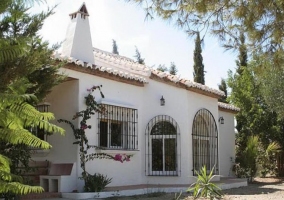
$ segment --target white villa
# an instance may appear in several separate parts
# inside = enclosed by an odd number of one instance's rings
[[[103,152],[113,155],[118,153],[132,155],[129,162],[122,163],[107,159],[97,159],[87,162],[87,170],[89,174],[100,173],[112,178],[111,186],[122,186],[148,184],[192,184],[195,180],[195,170],[199,170],[205,164],[208,170],[215,166],[214,171],[218,178],[232,176],[232,167],[235,156],[235,144],[234,115],[240,110],[231,105],[218,102],[218,98],[225,94],[221,91],[168,74],[137,63],[131,59],[95,48],[92,44],[89,22],[89,14],[84,3],[77,12],[70,14],[70,22],[67,32],[66,39],[63,44],[62,52],[54,54],[54,59],[66,60],[67,64],[60,70],[69,78],[64,82],[53,88],[52,92],[46,97],[46,101],[50,103],[49,110],[55,114],[56,119],[64,119],[71,120],[75,113],[85,109],[84,97],[88,94],[87,90],[93,86],[101,85],[105,98],[101,98],[99,94],[96,94],[96,99],[99,103],[104,104],[108,111],[107,115],[96,114],[87,123],[93,127],[87,130],[89,144],[101,147],[105,150],[90,149],[90,152]],[[64,188],[57,189],[61,192],[83,191],[83,181],[78,179],[81,175],[79,152],[78,145],[72,144],[75,140],[72,130],[67,124],[54,122],[59,126],[63,127],[66,131],[66,136],[55,134],[44,138],[54,147],[47,152],[37,152],[32,159],[40,161],[47,160],[53,163],[73,163],[71,184],[66,182]],[[55,177],[49,179],[43,179],[49,186],[49,191],[53,180],[60,185],[62,180]],[[73,122],[79,127],[79,120]]]

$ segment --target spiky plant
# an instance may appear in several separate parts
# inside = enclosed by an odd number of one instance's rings
[[[200,170],[199,172],[196,172],[197,176],[197,181],[191,185],[187,191],[189,192],[193,191],[193,195],[194,199],[196,199],[202,197],[213,199],[220,198],[222,197],[221,189],[214,183],[212,183],[212,179],[214,178],[213,172],[214,170],[214,166],[208,175],[207,172],[206,166],[203,166]]]

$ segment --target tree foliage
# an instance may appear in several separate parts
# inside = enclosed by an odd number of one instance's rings
[[[248,60],[247,49],[245,39],[245,37],[243,33],[240,36],[239,41],[240,39],[240,45],[238,49],[239,52],[238,59],[236,62],[237,67],[236,71],[238,74],[242,74],[242,67],[246,67],[247,65]]]
[[[168,67],[164,64],[159,64],[159,67],[158,65],[157,70],[161,71],[162,72],[167,72],[172,75],[177,75],[178,70],[174,62],[171,62],[169,67]]]
[[[189,34],[193,35],[198,31],[205,31],[217,36],[222,41],[224,41],[227,47],[236,47],[239,43],[238,36],[239,38],[240,33],[245,33],[248,38],[248,44],[252,49],[259,48],[269,51],[276,48],[282,48],[284,36],[283,26],[284,16],[283,12],[284,8],[284,4],[283,1],[276,0],[268,1],[254,1],[214,0],[202,0],[198,1],[192,0],[177,1],[155,0],[125,0],[127,1],[136,2],[144,7],[149,17],[153,17],[157,15],[166,20],[171,20],[178,26],[186,30]]]
[[[168,69],[165,65],[164,63],[163,65],[161,64],[157,67],[157,71],[158,70],[162,72],[167,72],[168,70]]]
[[[14,175],[16,165],[20,162],[25,162],[30,158],[28,148],[34,147],[39,148],[51,148],[50,144],[39,139],[30,132],[30,127],[38,127],[49,132],[58,132],[63,133],[63,129],[52,124],[48,121],[55,119],[51,113],[41,113],[36,110],[33,105],[40,100],[42,100],[54,85],[58,84],[63,78],[57,75],[59,66],[51,58],[54,48],[49,48],[48,43],[43,41],[38,32],[41,28],[45,19],[52,14],[52,9],[38,14],[30,15],[28,7],[38,0],[3,0],[0,4],[0,78],[1,82],[0,89],[0,141],[1,145],[0,152],[0,193],[19,194],[26,194],[32,192],[41,192],[44,190],[40,187],[33,187],[23,184],[21,177]],[[32,95],[27,93],[33,93]]]
[[[52,113],[41,113],[27,102],[33,101],[37,98],[33,95],[25,94],[28,86],[27,82],[23,79],[20,80],[9,85],[6,92],[0,94],[0,141],[12,145],[28,145],[26,146],[46,149],[51,148],[51,145],[46,142],[41,140],[31,133],[29,127],[37,126],[47,131],[57,133],[55,132],[64,133],[63,129],[52,124],[48,121],[55,119]],[[22,179],[21,178],[10,173],[10,159],[0,153],[0,193],[5,193],[24,194],[32,192],[41,192],[44,190],[40,187],[33,187],[21,184]]]
[[[218,100],[220,102],[228,103],[227,99],[228,95],[227,88],[227,84],[225,80],[225,78],[224,80],[222,77],[221,82],[218,86],[219,90],[224,92],[225,96],[220,97]]]
[[[205,83],[205,76],[203,60],[202,54],[201,41],[199,32],[197,32],[197,34],[195,42],[194,57],[193,55],[194,65],[193,67],[194,71],[193,75],[194,79],[195,82],[200,83],[204,85]]]
[[[273,175],[275,173],[276,165],[276,160],[275,162],[276,155],[280,150],[281,147],[278,142],[271,142],[266,148],[260,141],[259,136],[255,135],[252,135],[247,138],[246,145],[244,149],[245,150],[240,153],[242,158],[241,162],[238,162],[237,167],[235,165],[236,176],[244,178],[248,178],[249,182],[252,182],[254,177],[256,176],[258,171],[264,178],[267,174]]]
[[[18,194],[25,194],[34,192],[36,193],[43,192],[43,188],[42,188],[38,186],[30,186],[22,184],[22,178],[18,176],[14,175],[10,173],[10,159],[0,154],[0,196],[1,198],[1,194],[9,193]]]
[[[115,54],[119,55],[118,48],[116,41],[116,40],[113,39],[112,42],[113,40],[112,53]]]
[[[264,98],[261,92],[261,85],[258,80],[255,74],[256,64],[254,60],[248,63],[247,67],[242,67],[242,72],[241,74],[229,72],[228,85],[231,89],[231,95],[229,98],[230,102],[240,108],[240,112],[236,115],[236,119],[237,123],[236,128],[238,132],[236,136],[236,163],[239,163],[241,166],[246,168],[247,163],[246,160],[248,156],[243,153],[246,151],[248,138],[253,135],[258,137],[259,143],[261,143],[264,150],[273,142],[277,141],[282,148],[284,147],[284,143],[283,128],[283,121],[280,120],[276,112],[274,112],[270,109],[266,103]],[[251,169],[253,170],[249,172],[250,176],[254,176],[256,169]]]
[[[55,60],[51,59],[52,54],[57,47],[50,48],[48,42],[43,41],[38,32],[41,28],[45,19],[53,13],[53,9],[33,15],[29,14],[27,5],[22,2],[24,1],[14,1],[6,7],[5,12],[1,14],[0,25],[0,61],[0,76],[1,82],[0,91],[5,91],[6,87],[12,82],[22,77],[28,77],[29,82],[33,84],[32,87],[29,87],[27,92],[35,94],[39,100],[43,99],[51,89],[54,86],[60,83],[64,77],[58,75],[58,70],[61,65],[57,64]]]
[[[136,58],[136,62],[140,63],[138,64],[143,64],[144,66],[145,62],[145,58],[143,58],[142,59],[141,54],[137,47],[135,45],[135,56],[134,57]]]
[[[251,62],[247,67],[242,69],[243,70],[242,75],[230,73],[229,72],[228,85],[231,89],[231,94],[229,98],[230,102],[240,108],[240,112],[236,116],[237,124],[236,128],[238,132],[237,139],[238,137],[238,144],[244,148],[248,136],[256,134],[260,136],[260,141],[267,145],[268,145],[269,140],[273,139],[278,134],[277,121],[277,114],[269,109],[263,97],[260,92],[260,85],[257,81],[254,71],[254,62]]]
[[[169,69],[169,73],[172,75],[177,75],[178,70],[174,62],[171,62]]]
[[[255,63],[258,67],[256,71],[257,80],[261,87],[261,91],[267,104],[272,111],[276,112],[281,119],[284,120],[284,106],[283,102],[284,96],[284,83],[283,79],[284,75],[284,51],[278,51],[269,56],[265,55],[256,55],[253,57]],[[277,54],[277,60],[275,60],[275,54]]]

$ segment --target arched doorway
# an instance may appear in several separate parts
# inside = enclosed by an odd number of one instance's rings
[[[196,114],[193,121],[192,136],[192,141],[193,163],[193,175],[196,175],[196,171],[199,171],[205,165],[208,172],[214,167],[214,174],[218,174],[218,131],[217,127],[216,122],[211,112],[206,109],[200,109]]]

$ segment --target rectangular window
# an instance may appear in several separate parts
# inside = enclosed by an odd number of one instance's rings
[[[152,139],[152,152],[154,152],[156,153],[152,154],[152,171],[163,171],[163,140],[161,139]]]
[[[32,128],[31,131],[32,133],[40,139],[46,141],[47,141],[47,134],[44,130],[39,128],[40,127],[34,127],[36,128]]]
[[[47,138],[48,132],[43,129],[41,129],[41,128],[37,126],[34,126],[30,128],[30,132],[36,136],[40,139],[46,141],[47,141]],[[34,107],[40,112],[49,112],[49,110],[50,104],[46,102],[42,103],[41,103]]]
[[[103,104],[103,109],[104,111],[98,114],[98,130],[99,146],[110,149],[123,149],[132,150],[138,149],[138,138],[137,134],[138,126],[138,113],[137,109],[116,106]]]

